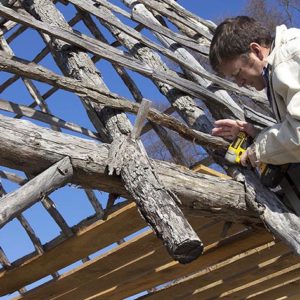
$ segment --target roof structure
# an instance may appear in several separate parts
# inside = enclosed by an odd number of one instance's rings
[[[0,245],[0,295],[13,299],[43,300],[50,299],[158,299],[300,299],[299,217],[282,203],[276,194],[262,185],[253,171],[227,165],[223,157],[229,142],[210,135],[213,120],[221,118],[248,119],[262,127],[273,123],[265,95],[243,88],[213,74],[207,62],[210,42],[216,25],[189,12],[172,0],[123,0],[118,7],[107,0],[0,0],[0,65],[1,71],[0,160],[1,170],[0,233],[17,222],[32,246],[28,251],[18,240],[14,247],[24,249],[23,254],[12,260],[4,245]],[[30,213],[37,205],[59,229],[51,240],[44,241],[37,231],[49,223],[40,222],[37,230],[31,223]],[[75,214],[74,192],[94,210],[75,222],[69,222],[60,209],[56,196],[62,195],[69,215]],[[162,142],[167,153],[166,160],[149,158],[149,133]],[[201,161],[189,161],[184,144],[202,153]],[[114,73],[115,80],[105,81],[107,69]],[[296,196],[290,192],[287,199],[291,202]],[[69,194],[55,194],[65,190],[73,191]],[[82,126],[81,119],[85,117],[87,126]],[[20,232],[14,232],[17,241]],[[118,89],[123,84],[127,89]]]

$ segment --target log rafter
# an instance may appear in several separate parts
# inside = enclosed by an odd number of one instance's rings
[[[263,119],[268,112],[264,96],[236,86],[208,72],[191,55],[206,56],[215,24],[190,13],[173,0],[123,1],[131,10],[131,13],[105,0],[63,0],[59,1],[41,0],[2,0],[0,6],[0,39],[1,50],[0,68],[14,75],[1,85],[0,91],[4,91],[21,77],[34,102],[29,107],[0,99],[0,109],[15,113],[15,118],[29,117],[50,125],[52,129],[46,129],[29,122],[0,116],[0,141],[0,165],[23,171],[29,179],[2,170],[0,176],[21,185],[12,195],[17,194],[35,181],[54,164],[67,156],[74,172],[70,183],[83,188],[95,211],[93,215],[70,229],[57,210],[53,201],[45,195],[41,202],[62,230],[60,235],[44,245],[21,213],[25,207],[13,212],[10,218],[16,215],[32,241],[36,251],[10,263],[0,246],[0,261],[3,267],[0,271],[0,290],[2,294],[19,290],[20,296],[16,299],[33,299],[46,298],[56,290],[59,299],[73,299],[77,297],[91,297],[97,299],[125,297],[144,288],[150,292],[148,297],[155,298],[163,294],[173,295],[176,288],[192,298],[220,296],[237,298],[251,296],[251,286],[256,299],[268,295],[275,295],[282,280],[289,284],[298,283],[299,268],[298,259],[290,251],[300,255],[299,218],[285,207],[274,193],[262,186],[252,172],[244,171],[234,181],[197,173],[181,166],[149,159],[138,136],[152,127],[167,146],[175,161],[183,165],[189,165],[180,149],[168,135],[166,128],[173,130],[186,139],[207,148],[207,163],[211,163],[213,157],[223,166],[222,160],[219,156],[229,143],[201,131],[210,132],[200,120],[207,110],[203,111],[193,120],[190,106],[183,102],[165,110],[170,114],[179,108],[187,111],[186,125],[166,114],[150,109],[147,116],[150,125],[143,126],[139,116],[144,106],[140,104],[144,98],[127,69],[132,70],[152,80],[163,93],[170,94],[174,91],[185,98],[200,98],[216,118],[229,116],[243,120],[244,114],[235,102],[244,105],[242,100],[230,97],[225,90],[254,99],[245,115],[262,127],[270,124]],[[70,91],[78,95],[98,133],[51,115],[45,101],[60,89]],[[200,241],[193,229],[204,239],[204,259],[199,264],[208,268],[199,271],[197,262],[181,268],[165,254],[165,249],[152,238],[150,232],[140,234],[129,243],[124,237],[146,226],[135,212],[135,206],[125,206],[134,199],[141,213],[158,235],[162,237],[172,257],[182,262],[188,262],[195,258],[190,248],[194,241],[199,246]],[[15,57],[8,45],[28,28],[33,28],[41,34],[46,46],[34,59],[34,63]],[[100,58],[111,62],[120,77],[128,87],[136,103],[109,91],[94,65]],[[184,73],[170,72],[164,67],[159,70],[133,48],[148,48],[150,53],[172,60]],[[65,76],[60,76],[36,64],[50,53]],[[68,24],[55,6],[58,1],[78,11]],[[110,44],[90,16],[96,16],[115,36],[116,40]],[[23,286],[50,274],[54,280],[29,292]],[[98,259],[91,259],[90,254],[115,241],[119,246]],[[84,265],[60,277],[58,270],[80,259]],[[97,199],[94,189],[110,193],[105,210]],[[71,29],[82,20],[92,34],[92,38]],[[61,127],[86,134],[92,141],[61,133]],[[37,80],[51,85],[50,89],[42,95],[32,80]],[[103,263],[104,268],[99,282],[89,271]],[[133,132],[125,113],[137,114],[138,121]],[[134,30],[113,14],[121,14],[125,18],[139,23]],[[139,32],[144,28],[160,39],[161,45]],[[263,230],[262,224],[288,245],[289,249]],[[176,278],[168,288],[156,291],[156,286]],[[194,290],[187,293],[185,283],[193,286],[200,277],[204,285],[196,284]],[[166,27],[166,19],[180,30],[175,34]],[[230,272],[236,268],[240,274],[236,276],[221,276],[222,272]],[[184,238],[178,240],[176,236],[186,235],[193,242],[186,247]],[[157,206],[157,188],[164,199],[163,204]],[[228,288],[217,284],[220,276],[229,283]],[[180,220],[182,227],[163,229],[173,223]],[[77,244],[83,246],[72,254],[67,249]],[[118,220],[130,227],[118,231]],[[117,213],[129,207],[130,212],[122,217]],[[262,263],[258,269],[249,265],[255,261]],[[7,202],[8,193],[0,205],[0,212]],[[184,254],[177,246],[181,243],[189,255]],[[189,275],[191,271],[195,274],[177,282],[178,277]],[[131,54],[117,48],[122,45],[127,47]],[[119,284],[125,273],[133,274]],[[119,203],[115,203],[118,197],[129,199]],[[181,211],[187,216],[193,227],[187,223]],[[286,295],[293,296],[298,293],[293,289]],[[82,275],[85,281],[78,286],[78,280]],[[110,222],[116,209],[118,218]],[[102,229],[93,226],[100,220]],[[19,24],[18,28],[8,37],[9,32]],[[259,275],[269,277],[263,280],[257,279]],[[91,234],[84,235],[88,225]],[[108,268],[110,257],[116,257]],[[294,268],[285,268],[291,263],[295,263]],[[65,249],[62,257],[58,249]],[[58,257],[57,263],[53,263],[53,257]],[[32,109],[38,105],[42,111]],[[113,228],[114,236],[108,236]],[[91,236],[96,240],[89,244]],[[236,290],[235,284],[243,285]],[[184,47],[194,50],[189,53]],[[244,223],[247,228],[235,223]],[[156,217],[150,217],[154,210]]]
[[[181,211],[176,204],[176,196],[167,191],[156,175],[143,148],[143,146],[134,140],[123,143],[125,140],[129,141],[128,135],[131,130],[130,122],[124,113],[97,105],[98,106],[94,106],[95,112],[107,133],[107,139],[117,146],[121,142],[122,145],[126,145],[122,150],[123,157],[119,172],[125,187],[138,205],[139,210],[147,221],[155,231],[158,237],[162,239],[171,256],[182,263],[186,263],[193,260],[201,254],[203,246],[201,241],[183,215]],[[56,62],[64,74],[88,83],[104,91],[108,90],[91,60],[87,54],[72,48],[64,49],[69,46],[63,41],[50,39],[43,35],[44,39],[50,48],[53,56]],[[55,7],[51,1],[46,1],[35,0],[31,1],[23,1],[22,3],[26,11],[43,21],[43,23],[54,24],[71,32],[70,27]],[[88,96],[80,96],[83,102],[90,106]],[[166,203],[161,207],[160,202]],[[84,65],[84,70],[79,69]]]

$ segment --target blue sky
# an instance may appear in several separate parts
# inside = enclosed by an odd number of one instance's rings
[[[51,198],[55,203],[59,211],[71,227],[94,212],[92,207],[87,200],[83,190],[77,189],[67,186],[51,194]],[[217,0],[204,1],[186,0],[178,0],[178,3],[203,18],[209,19],[213,21],[218,21],[224,17],[236,15],[240,14],[242,9],[247,1],[241,0],[231,0],[227,1]],[[67,92],[59,91],[51,96],[47,101],[52,113],[68,121],[71,121],[92,130],[94,129],[86,115],[77,97]],[[0,230],[0,245],[11,262],[34,250],[32,244],[17,220],[13,220]],[[24,215],[28,220],[43,243],[45,243],[58,235],[60,230],[56,224],[47,213],[39,202],[24,213]],[[32,30],[27,30],[22,37],[17,39],[10,44],[17,56],[31,60],[44,46],[40,36]],[[120,94],[125,97],[132,98],[129,92],[117,75],[109,62],[101,61],[96,65],[102,73],[104,81],[112,91]],[[1,94],[1,98],[15,102],[20,104],[29,105],[32,101],[21,80],[18,80],[14,85]],[[144,97],[148,98],[155,102],[165,101],[154,85],[148,79],[136,74],[132,74],[143,92]],[[52,57],[48,56],[40,63],[44,66],[60,73],[59,69],[54,65]],[[74,9],[61,5],[58,5],[68,20],[74,15]],[[3,185],[7,192],[13,191],[19,187],[15,184],[10,183],[6,180],[2,180]],[[104,207],[107,200],[107,193],[96,192],[97,196]],[[42,93],[46,92],[50,86],[36,82],[35,83]],[[2,84],[10,75],[0,72],[0,84]],[[89,34],[85,27],[80,24],[75,28],[85,33]],[[114,0],[113,3],[119,5],[124,8],[121,1]],[[108,40],[113,41],[113,38],[105,31]],[[13,296],[0,297],[1,300],[10,299]],[[15,172],[21,176],[25,175],[21,172]],[[4,112],[0,112],[7,115],[12,115]],[[37,284],[35,284],[28,287],[31,288]],[[5,168],[0,168],[3,170],[9,170]]]

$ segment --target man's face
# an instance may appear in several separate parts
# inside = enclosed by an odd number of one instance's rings
[[[265,82],[262,76],[262,72],[265,65],[265,61],[261,60],[255,53],[250,51],[249,54],[244,54],[237,57],[226,62],[225,62],[220,65],[219,70],[226,77],[235,82],[240,86],[251,86],[260,91],[265,88]]]

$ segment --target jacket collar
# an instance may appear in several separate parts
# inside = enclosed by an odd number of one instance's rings
[[[277,26],[276,29],[275,39],[272,44],[271,47],[271,51],[267,59],[268,64],[272,65],[274,64],[274,60],[276,51],[277,48],[281,46],[282,43],[284,43],[283,38],[283,34],[287,29],[288,28],[284,25],[279,25],[281,26]]]

